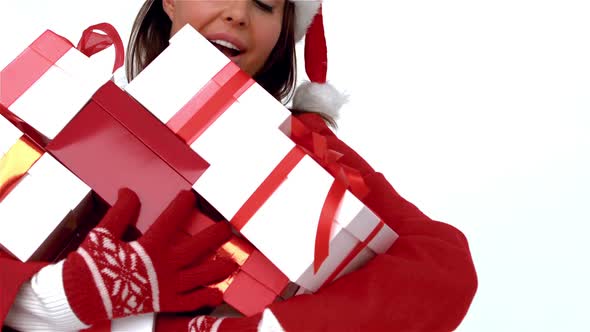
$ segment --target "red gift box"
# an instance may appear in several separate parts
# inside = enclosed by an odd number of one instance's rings
[[[244,315],[249,316],[262,312],[267,306],[277,300],[283,299],[287,288],[291,291],[288,278],[251,244],[243,238],[234,235],[231,240],[226,243],[216,252],[217,256],[229,257],[239,265],[240,269],[227,279],[212,286],[224,292],[224,301]],[[194,235],[209,226],[213,225],[214,221],[200,211],[196,209],[186,230],[190,234]]]
[[[116,202],[119,188],[126,187],[134,191],[139,197],[141,204],[137,225],[138,231],[145,232],[177,195],[181,190],[191,190],[191,184],[187,179],[197,178],[208,165],[130,97],[110,81],[98,90],[91,100],[47,146],[47,150],[89,186],[111,206]]]

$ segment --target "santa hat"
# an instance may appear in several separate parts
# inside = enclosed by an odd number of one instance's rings
[[[305,62],[306,72],[310,81],[300,85],[296,90],[293,101],[293,106],[295,109],[308,111],[325,114],[334,119],[337,119],[339,110],[346,102],[347,98],[331,85],[327,81],[327,51],[326,40],[324,30],[322,8],[322,0],[289,0],[295,4],[295,38],[297,42],[302,40],[305,35]]]

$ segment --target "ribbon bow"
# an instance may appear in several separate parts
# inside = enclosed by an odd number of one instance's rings
[[[124,63],[124,46],[120,36],[114,27],[107,23],[101,23],[89,27],[83,31],[81,38],[76,48],[82,53],[89,57],[107,48],[112,45],[115,47],[115,63],[113,69],[113,73],[118,69],[122,67]],[[95,30],[103,32],[104,34],[95,33]]]

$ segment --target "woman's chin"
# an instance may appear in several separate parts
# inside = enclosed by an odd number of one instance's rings
[[[228,57],[231,61],[237,65],[240,69],[248,74],[248,75],[253,76],[253,72],[249,66],[245,64],[244,63],[243,58],[241,58],[241,55],[237,55],[239,56],[229,57]]]

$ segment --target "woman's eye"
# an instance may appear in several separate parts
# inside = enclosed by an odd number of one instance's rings
[[[259,8],[266,12],[271,13],[273,12],[274,8],[274,7],[260,0],[254,0],[254,1]]]

